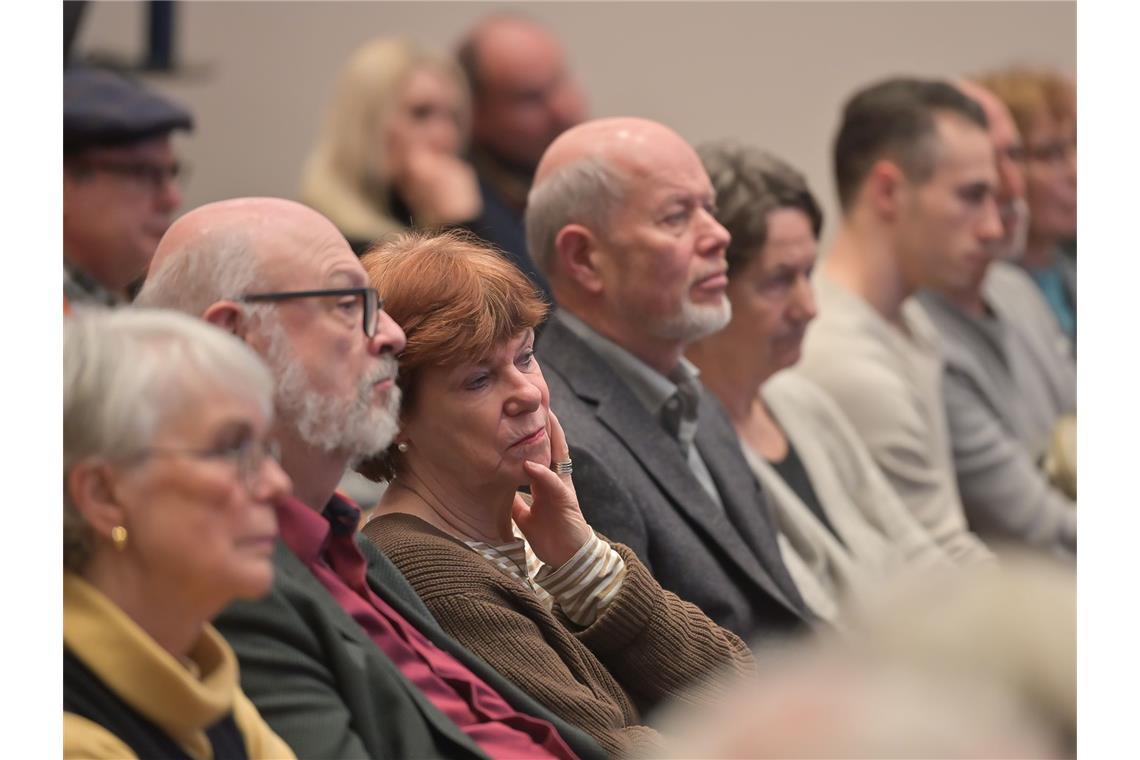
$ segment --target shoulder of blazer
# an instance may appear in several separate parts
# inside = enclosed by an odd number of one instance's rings
[[[550,318],[537,342],[536,353],[542,367],[552,369],[571,391],[584,400],[600,403],[608,396],[611,388],[621,383],[606,361],[556,318]]]

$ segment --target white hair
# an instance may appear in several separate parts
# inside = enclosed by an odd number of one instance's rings
[[[376,372],[361,377],[354,395],[346,397],[322,393],[314,389],[310,378],[302,362],[296,357],[292,343],[278,316],[265,311],[269,304],[257,304],[252,307],[268,344],[264,358],[276,380],[275,404],[281,419],[289,421],[303,442],[315,449],[328,453],[339,452],[350,455],[350,467],[362,459],[385,450],[397,433],[401,393],[396,385],[390,389],[386,406],[374,407],[372,401],[373,387],[380,378],[396,376],[398,360],[391,354],[382,355]]]
[[[623,200],[625,179],[607,160],[591,155],[564,167],[530,189],[525,215],[526,240],[530,256],[539,270],[548,278],[552,277],[556,257],[555,240],[560,230],[568,224],[579,223],[600,234],[605,232],[612,212]]]
[[[233,299],[250,290],[263,274],[259,262],[253,253],[248,234],[235,230],[228,230],[222,233],[204,236],[191,242],[177,255],[171,256],[149,273],[134,302],[138,306],[174,309],[195,316],[201,316],[211,304],[224,299]]]
[[[75,507],[66,485],[68,475],[79,462],[95,459],[117,462],[129,462],[147,447],[170,414],[198,401],[206,390],[221,390],[248,398],[258,404],[267,418],[272,419],[274,383],[270,372],[257,354],[236,337],[197,319],[169,311],[128,308],[122,309],[78,308],[65,320],[63,347],[64,452],[64,565],[70,569],[81,569],[90,555],[91,531]]]

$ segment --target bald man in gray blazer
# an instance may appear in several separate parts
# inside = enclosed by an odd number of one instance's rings
[[[729,320],[724,258],[729,236],[711,213],[714,192],[698,156],[682,138],[663,125],[640,119],[603,119],[572,128],[555,141],[544,155],[528,202],[527,233],[531,253],[548,278],[559,306],[540,337],[537,350],[550,388],[552,406],[566,430],[574,463],[574,481],[585,516],[600,532],[631,547],[664,587],[699,606],[717,623],[747,638],[784,634],[816,619],[802,599],[784,555],[774,517],[740,450],[735,433],[719,403],[703,390],[694,367],[682,357],[686,344],[722,327]]]

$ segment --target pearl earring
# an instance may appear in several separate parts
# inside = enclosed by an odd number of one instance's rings
[[[401,453],[407,453],[409,446],[406,441],[402,441],[397,444],[397,450]]]

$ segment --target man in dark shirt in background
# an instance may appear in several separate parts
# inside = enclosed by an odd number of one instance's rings
[[[528,255],[523,225],[523,212],[538,163],[547,147],[556,137],[585,118],[586,105],[582,90],[567,68],[561,44],[547,29],[521,16],[501,14],[483,19],[465,35],[457,54],[472,89],[472,136],[470,157],[478,175],[483,202],[482,215],[469,227],[478,235],[499,249],[550,298],[549,284]]]

